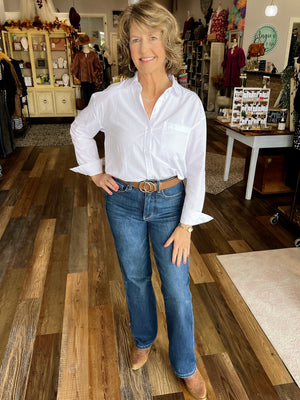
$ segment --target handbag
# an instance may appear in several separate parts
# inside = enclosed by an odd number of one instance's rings
[[[257,57],[261,56],[265,54],[265,50],[264,45],[261,41],[259,37],[257,37],[256,39],[255,37],[254,43],[250,44],[248,51],[247,57],[248,59],[252,57]],[[259,40],[258,44],[257,42],[256,44],[256,40]]]

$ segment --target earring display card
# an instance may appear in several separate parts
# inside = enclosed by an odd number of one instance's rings
[[[258,88],[251,88],[235,87],[234,92],[232,110],[231,127],[237,127],[244,130],[273,130],[267,124],[268,109],[270,96],[270,89]]]

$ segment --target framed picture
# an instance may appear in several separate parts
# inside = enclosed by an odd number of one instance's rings
[[[284,121],[286,122],[288,113],[288,110],[286,109],[282,110],[284,109],[269,108],[268,111],[267,120],[267,124],[273,126],[277,126],[280,121],[281,121],[282,117],[284,117]]]
[[[118,26],[119,19],[121,12],[122,11],[118,11],[114,10],[116,11],[112,11],[113,15],[113,26],[116,27]]]
[[[22,46],[21,42],[15,41],[13,43],[13,47],[15,51],[19,51],[22,50]]]
[[[240,31],[238,30],[230,30],[229,33],[228,46],[230,49],[235,39],[238,47],[240,47]]]
[[[32,86],[32,82],[31,77],[25,76],[24,79],[25,84],[28,88],[28,86],[31,87]]]
[[[46,59],[42,58],[38,58],[36,61],[37,68],[47,68],[47,63]]]
[[[66,49],[66,42],[65,38],[50,38],[50,43],[52,52],[53,51],[65,51]],[[41,42],[40,45],[43,49],[43,45]]]

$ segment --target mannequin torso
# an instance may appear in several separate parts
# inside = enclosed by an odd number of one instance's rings
[[[234,39],[232,44],[231,47],[231,53],[232,55],[237,45],[237,41],[238,40]]]

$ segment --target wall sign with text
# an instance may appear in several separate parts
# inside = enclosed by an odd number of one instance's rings
[[[263,25],[255,32],[254,37],[254,41],[258,42],[258,38],[264,44],[265,52],[265,53],[269,53],[270,52],[276,47],[278,39],[278,35],[277,31],[273,26],[269,25]]]

